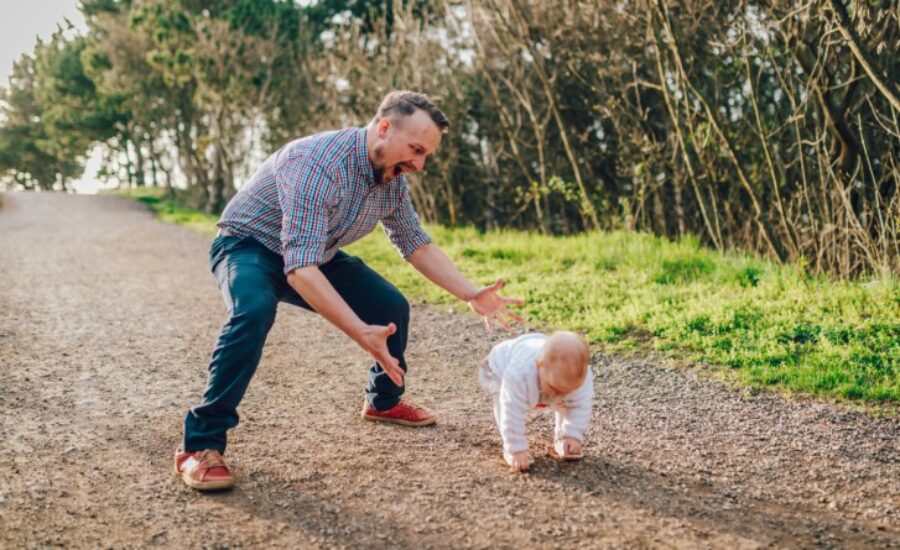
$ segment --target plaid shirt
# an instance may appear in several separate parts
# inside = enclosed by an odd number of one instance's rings
[[[405,176],[401,175],[381,184],[376,183],[366,148],[366,127],[320,133],[288,143],[267,159],[246,184],[228,203],[217,225],[237,237],[251,236],[273,251],[283,256],[285,274],[299,267],[324,264],[332,258],[339,249],[369,234],[380,220],[388,237],[404,258],[408,258],[415,250],[432,241],[422,227],[410,200]]]

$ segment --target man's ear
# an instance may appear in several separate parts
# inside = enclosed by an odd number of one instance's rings
[[[379,121],[376,126],[378,135],[378,137],[382,139],[386,138],[386,135],[391,125],[390,118],[386,117],[382,117]]]

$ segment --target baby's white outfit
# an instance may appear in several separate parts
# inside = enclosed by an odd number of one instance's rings
[[[555,414],[555,446],[558,451],[561,447],[560,441],[565,438],[572,438],[582,442],[584,432],[590,420],[593,395],[593,381],[590,367],[581,386],[565,396],[550,397],[540,393],[538,369],[536,363],[549,336],[539,333],[530,333],[499,343],[491,350],[486,363],[480,366],[479,377],[481,385],[493,396],[494,417],[502,437],[504,458],[509,464],[513,453],[529,450],[525,432],[525,421],[529,409],[552,409]]]

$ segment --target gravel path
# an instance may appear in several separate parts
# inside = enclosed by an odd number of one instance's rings
[[[22,193],[2,195],[0,227],[0,547],[259,547],[636,547],[900,547],[900,419],[873,420],[866,415],[806,401],[788,401],[772,395],[749,396],[688,372],[640,360],[594,355],[597,398],[583,463],[559,464],[543,451],[551,433],[551,417],[533,414],[529,431],[538,461],[529,475],[512,475],[502,466],[488,398],[477,388],[474,365],[502,335],[486,334],[477,319],[414,306],[409,356],[411,397],[441,414],[437,427],[414,430],[359,421],[365,360],[362,352],[317,316],[286,305],[281,308],[259,370],[241,407],[242,424],[232,432],[228,456],[239,480],[236,490],[204,496],[188,489],[171,476],[171,454],[180,437],[182,416],[203,390],[206,361],[225,311],[207,267],[207,239],[186,229],[157,222],[140,204],[112,197]]]

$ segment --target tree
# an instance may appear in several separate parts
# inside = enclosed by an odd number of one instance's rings
[[[87,41],[83,36],[71,36],[72,26],[53,32],[50,40],[36,49],[34,98],[42,108],[41,118],[47,136],[37,141],[38,146],[60,158],[76,160],[84,157],[94,143],[105,141],[116,134],[116,128],[125,123],[129,115],[123,110],[121,97],[102,95],[84,69],[82,57]]]
[[[77,176],[80,168],[73,158],[64,158],[41,146],[50,143],[43,120],[44,111],[35,94],[35,83],[37,76],[35,58],[25,53],[14,65],[10,76],[8,89],[0,89],[0,154],[0,180],[6,185],[18,185],[25,189],[65,189],[68,181]],[[42,43],[38,43],[36,50],[43,48]]]

